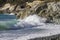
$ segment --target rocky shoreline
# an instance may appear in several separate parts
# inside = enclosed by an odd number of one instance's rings
[[[47,21],[53,21],[55,23],[60,24],[60,20],[59,22],[60,18],[60,2],[49,2],[41,1],[37,0],[39,1],[27,2],[25,0],[26,4],[22,5],[24,4],[20,5],[7,3],[1,7],[0,8],[0,15],[1,13],[4,14],[11,14],[12,13],[18,17],[16,18],[19,18],[24,19],[24,18],[29,16],[30,15],[37,14],[38,16],[47,18]],[[25,5],[25,6],[24,7],[24,5]]]

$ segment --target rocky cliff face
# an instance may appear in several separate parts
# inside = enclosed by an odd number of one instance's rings
[[[13,14],[17,16],[17,18],[25,19],[24,18],[30,15],[37,14],[38,16],[47,18],[47,20],[52,21],[56,23],[59,23],[60,21],[59,22],[60,18],[60,2],[56,2],[60,0],[29,0],[31,1],[27,0],[23,1],[24,0],[14,0],[16,1],[12,0],[7,0],[6,3],[3,2],[5,0],[1,1],[5,4],[4,5],[1,7],[0,8],[0,13],[5,13],[3,14],[8,13],[6,14],[15,13]],[[12,1],[13,3],[11,3]],[[14,1],[15,2],[13,2],[13,1]]]

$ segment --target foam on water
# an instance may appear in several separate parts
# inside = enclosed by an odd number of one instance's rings
[[[14,30],[9,30],[5,31],[7,30],[1,31],[0,32],[0,40],[26,40],[35,38],[40,37],[50,36],[53,35],[60,34],[60,25],[48,24],[47,26],[44,22],[46,21],[46,18],[42,18],[36,15],[31,15],[26,18],[22,20],[20,19],[17,20],[17,24],[14,24],[14,26],[19,27],[25,28],[26,29]],[[42,25],[42,26],[41,27],[41,25]],[[32,27],[33,27],[33,28],[32,29]],[[30,28],[30,29],[29,30],[29,28]]]

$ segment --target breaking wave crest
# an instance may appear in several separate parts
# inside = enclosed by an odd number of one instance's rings
[[[28,16],[29,17],[22,19],[24,20],[18,19],[17,22],[18,20],[17,24],[13,25],[17,27],[28,28],[35,27],[40,25],[44,25],[44,23],[46,20],[46,18],[42,18],[36,15],[32,15]]]

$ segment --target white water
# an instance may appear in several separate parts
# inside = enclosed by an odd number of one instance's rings
[[[30,27],[28,28],[33,27],[35,26],[35,27],[39,25],[44,25],[44,23],[46,20],[46,18],[42,18],[36,15],[31,15],[26,18],[22,20],[19,19],[17,24],[14,25],[16,26],[25,27],[27,27],[25,28]]]
[[[38,37],[50,36],[53,35],[60,34],[60,26],[59,28],[60,25],[55,25],[57,24],[53,25],[55,24],[47,24],[43,23],[46,21],[46,18],[42,18],[36,15],[31,15],[26,18],[22,20],[20,19],[16,21],[18,21],[17,24],[13,25],[17,27],[22,27],[22,29],[16,30],[8,30],[0,31],[0,40],[25,40]],[[24,30],[24,28],[25,28],[25,29]]]

